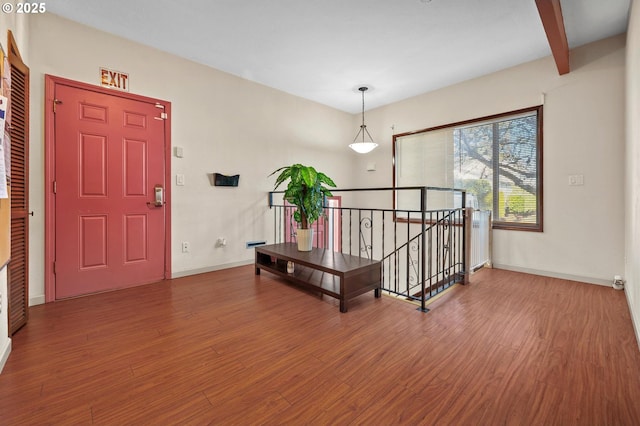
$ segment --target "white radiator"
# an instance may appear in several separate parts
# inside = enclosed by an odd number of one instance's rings
[[[471,243],[471,271],[474,271],[486,265],[491,267],[491,211],[485,210],[473,210],[472,216]]]

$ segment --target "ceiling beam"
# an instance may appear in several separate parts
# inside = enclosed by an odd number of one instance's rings
[[[566,74],[570,72],[569,59],[569,49],[561,9],[560,0],[535,0],[547,37],[555,61],[560,75]]]

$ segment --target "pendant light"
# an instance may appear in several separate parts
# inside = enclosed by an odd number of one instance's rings
[[[364,154],[370,152],[378,146],[378,144],[374,142],[366,127],[364,120],[364,92],[368,90],[368,87],[364,86],[357,89],[362,93],[362,123],[359,131],[354,139],[353,143],[350,144],[349,147],[358,153]],[[361,141],[357,140],[362,134]],[[367,137],[368,135],[368,140],[365,140],[365,133]]]

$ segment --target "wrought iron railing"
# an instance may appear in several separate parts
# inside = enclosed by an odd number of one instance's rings
[[[420,187],[400,188],[348,189],[331,190],[334,196],[326,202],[326,216],[316,224],[314,246],[380,261],[382,270],[382,289],[390,294],[419,303],[421,310],[427,311],[425,304],[427,300],[457,282],[465,283],[472,268],[470,259],[472,210],[464,208],[466,195],[464,191],[446,188]],[[288,205],[282,198],[284,192],[270,192],[269,205],[274,211],[274,243],[294,241],[296,225],[293,220],[294,206]]]
[[[428,211],[427,220],[423,230],[396,248],[382,259],[383,277],[384,288],[389,292],[410,300],[424,302],[457,282],[464,282],[467,269],[464,254],[464,220],[465,210],[461,209]]]

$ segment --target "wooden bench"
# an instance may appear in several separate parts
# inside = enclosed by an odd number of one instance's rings
[[[259,276],[261,268],[284,278],[302,287],[337,298],[340,302],[340,312],[347,312],[349,300],[374,289],[375,298],[380,298],[381,276],[381,262],[328,250],[315,248],[308,252],[298,251],[296,243],[283,243],[255,247],[255,273]],[[287,261],[295,262],[294,273],[287,273]]]

